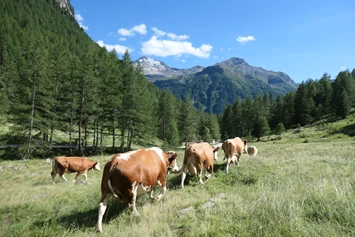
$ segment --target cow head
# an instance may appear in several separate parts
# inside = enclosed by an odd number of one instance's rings
[[[170,151],[166,153],[170,155],[170,158],[168,159],[169,163],[168,169],[170,170],[171,168],[173,172],[178,171],[179,169],[176,161],[177,155],[177,153],[173,151]]]
[[[97,164],[95,164],[93,169],[99,171],[100,171],[100,164],[98,160],[96,163]]]

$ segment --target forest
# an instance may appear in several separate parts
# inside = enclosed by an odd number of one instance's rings
[[[340,72],[333,81],[326,72],[319,80],[309,79],[299,85],[298,89],[276,98],[266,93],[254,98],[250,96],[245,100],[238,99],[235,103],[224,108],[221,115],[202,112],[193,106],[198,103],[192,100],[188,94],[184,100],[177,99],[169,90],[161,90],[146,80],[139,66],[135,67],[128,51],[121,57],[114,51],[109,52],[95,43],[79,26],[75,19],[64,9],[60,9],[55,0],[2,0],[0,6],[0,126],[9,126],[9,132],[0,138],[2,144],[20,144],[19,148],[9,151],[8,156],[14,159],[28,159],[32,157],[47,157],[53,154],[53,144],[63,143],[69,146],[69,155],[94,155],[105,151],[114,152],[124,152],[132,149],[133,143],[143,146],[154,145],[155,138],[163,142],[164,146],[176,146],[185,141],[224,139],[237,136],[260,140],[262,136],[272,133],[280,134],[286,129],[302,126],[318,121],[327,122],[346,117],[355,105],[355,70]],[[66,139],[58,139],[58,134],[65,134]]]

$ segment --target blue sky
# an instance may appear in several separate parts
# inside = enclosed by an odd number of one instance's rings
[[[98,1],[90,0],[70,0],[75,12],[75,17],[79,24],[93,40],[110,51],[114,48],[121,56],[127,48],[133,61],[144,55],[165,62],[168,66],[178,68],[189,68],[195,66],[210,66],[233,57],[243,58],[250,65],[273,71],[280,71],[289,75],[295,82],[299,83],[308,79],[320,79],[324,73],[330,74],[334,79],[339,72],[347,69],[351,70],[355,68],[355,0],[250,0],[246,1],[236,0],[180,0],[176,1],[162,0],[143,1],[133,0],[129,1],[107,0]]]

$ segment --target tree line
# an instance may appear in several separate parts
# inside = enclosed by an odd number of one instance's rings
[[[33,157],[47,156],[52,153],[53,143],[67,143],[71,148],[69,154],[87,155],[96,154],[110,146],[110,152],[124,152],[130,150],[134,143],[141,145],[152,145],[155,139],[160,139],[167,145],[178,145],[180,141],[216,138],[220,137],[218,120],[216,115],[204,113],[196,110],[189,96],[182,100],[177,99],[168,91],[160,90],[146,80],[139,65],[135,67],[127,50],[121,59],[115,51],[109,52],[92,41],[78,25],[73,17],[69,16],[67,12],[59,8],[54,0],[36,0],[32,1],[18,0],[5,0],[0,3],[0,81],[0,97],[1,101],[0,114],[1,122],[10,124],[10,131],[2,140],[9,143],[17,143],[21,144],[14,155],[19,158],[26,159]]]
[[[269,135],[270,133],[279,134],[286,129],[294,128],[317,122],[323,122],[346,118],[355,106],[355,68],[350,72],[349,70],[341,71],[333,81],[326,72],[319,80],[309,79],[301,83],[296,91],[292,91],[275,97],[266,93],[262,96],[258,94],[254,99],[250,96],[245,100],[238,99],[234,104],[230,104],[226,107],[220,120],[222,139],[239,136],[240,137],[256,137],[259,141],[262,136]]]

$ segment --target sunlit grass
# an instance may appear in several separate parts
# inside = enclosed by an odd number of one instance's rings
[[[354,219],[355,203],[355,138],[338,132],[354,122],[350,119],[326,125],[321,130],[317,126],[302,128],[300,133],[294,133],[294,129],[285,132],[279,140],[276,136],[264,137],[261,142],[249,141],[250,145],[255,145],[259,151],[257,156],[253,157],[243,154],[241,158],[240,166],[231,166],[227,175],[224,171],[223,152],[219,151],[214,173],[209,181],[203,185],[199,184],[197,178],[189,176],[185,181],[185,190],[180,189],[181,175],[168,174],[168,191],[159,203],[150,203],[147,193],[137,198],[137,208],[142,216],[138,217],[131,215],[126,205],[111,200],[103,220],[103,233],[99,235],[95,231],[98,204],[101,197],[100,190],[102,171],[98,172],[92,171],[88,173],[88,183],[82,182],[82,176],[76,184],[72,182],[76,174],[65,174],[70,183],[65,182],[57,176],[55,186],[51,181],[51,164],[39,159],[23,161],[17,160],[0,160],[0,223],[0,236],[351,236],[355,236],[355,223]],[[100,161],[102,167],[113,155],[91,157]],[[178,153],[178,163],[181,167],[184,150],[175,149]],[[190,210],[183,215],[177,213],[182,209]]]

